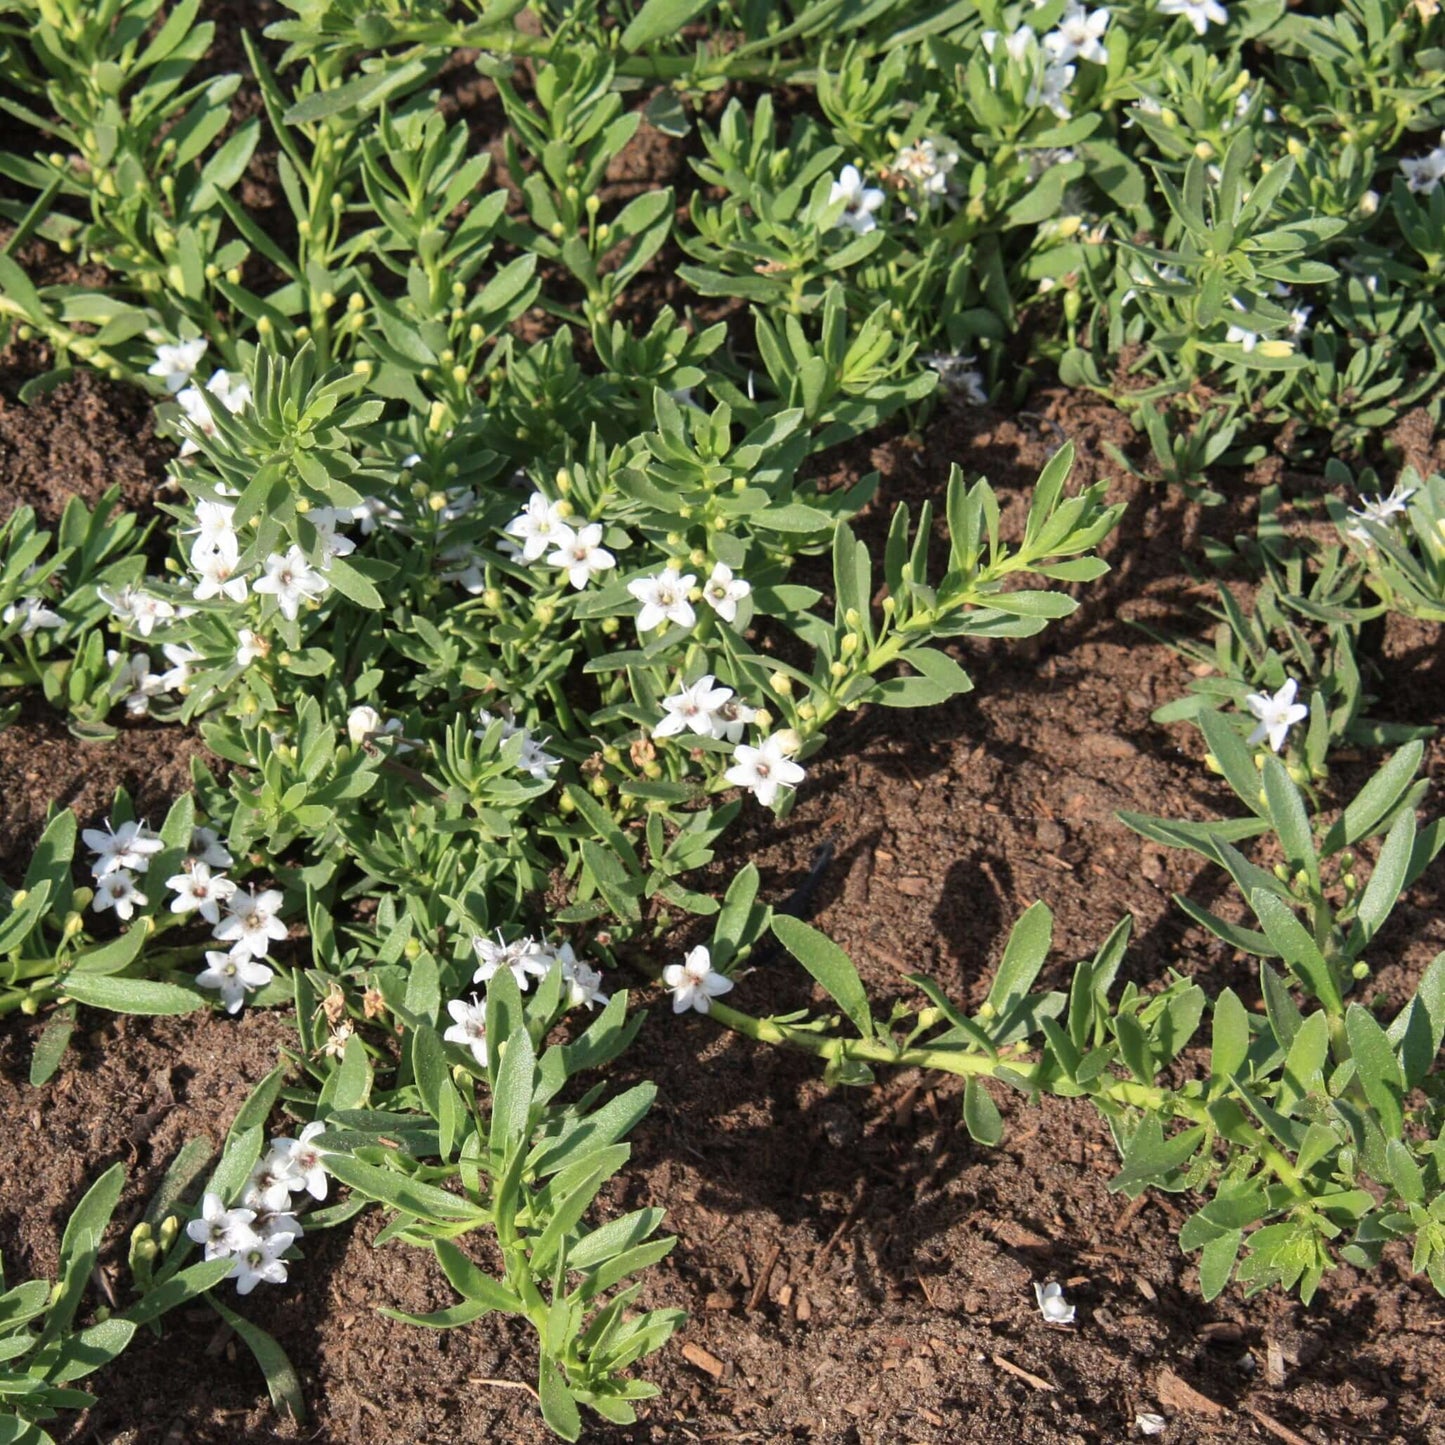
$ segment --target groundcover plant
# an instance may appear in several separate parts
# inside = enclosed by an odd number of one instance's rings
[[[57,1272],[0,1295],[0,1438],[29,1444],[95,1398],[76,1387],[174,1309],[208,1303],[255,1355],[278,1410],[305,1415],[299,1377],[243,1297],[305,1275],[307,1240],[379,1211],[378,1243],[435,1257],[455,1301],[395,1320],[444,1332],[509,1314],[535,1332],[537,1406],[557,1436],[579,1439],[589,1414],[626,1426],[655,1392],[644,1367],[685,1316],[639,1305],[647,1272],[674,1248],[661,1207],[614,1207],[655,1088],[633,1046],[647,1009],[817,1057],[829,1085],[869,1085],[886,1068],[961,1077],[962,1123],[980,1146],[1003,1138],[1002,1090],[1091,1102],[1120,1154],[1112,1189],[1186,1194],[1179,1236],[1207,1300],[1231,1284],[1313,1296],[1327,1272],[1407,1241],[1410,1267],[1445,1294],[1445,1130],[1434,1066],[1445,1031],[1445,954],[1396,991],[1372,988],[1381,928],[1445,846],[1423,775],[1430,720],[1380,718],[1379,627],[1445,621],[1445,477],[1388,465],[1371,440],[1411,407],[1437,421],[1445,353],[1445,26],[1433,4],[1149,3],[586,3],[292,0],[220,62],[202,0],[14,0],[0,8],[11,147],[1,157],[0,327],[31,358],[28,404],[90,369],[146,393],[175,454],[152,506],[72,499],[51,528],[19,506],[0,525],[0,722],[47,705],[83,740],[124,738],[146,719],[200,736],[189,791],[149,818],[122,791],[102,817],[57,806],[0,919],[0,1013],[41,1016],[28,1078],[53,1081],[87,1009],[142,1015],[282,1010],[296,1035],[236,1117],[217,1163],[204,1139],[182,1148],[130,1232],[122,1275],[87,1297],[125,1177],[100,1166],[66,1226]],[[831,485],[833,449],[961,407],[1016,403],[1041,375],[1108,397],[1148,445],[1122,464],[1205,507],[1225,501],[1217,476],[1279,451],[1320,476],[1310,527],[1266,484],[1248,532],[1208,544],[1214,640],[1176,639],[1196,676],[1154,719],[1195,725],[1237,817],[1123,817],[1152,843],[1195,853],[1234,887],[1178,906],[1249,966],[1206,988],[1187,968],[1129,978],[1125,918],[1059,989],[1042,986],[1054,921],[1042,900],[1017,914],[985,997],[973,1004],[915,967],[877,1000],[843,950],[766,890],[726,840],[763,809],[783,819],[850,713],[937,707],[973,688],[960,656],[1037,637],[1090,596],[1124,508],[1077,482],[1064,438],[1020,506],[959,466],[921,507],[891,502],[875,474]],[[643,126],[690,147],[692,177],[617,201],[605,182]],[[499,149],[483,151],[447,100],[459,70],[486,78],[504,124]],[[753,981],[785,959],[819,991],[787,1014],[750,1008]],[[1038,1283],[1046,1320],[1075,1320],[1060,1283]],[[278,200],[263,216],[245,186],[264,163]],[[1334,769],[1369,762],[1342,797]]]

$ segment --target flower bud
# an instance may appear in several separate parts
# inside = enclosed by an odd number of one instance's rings
[[[708,559],[706,551],[701,548],[695,548],[689,553],[688,560],[690,565],[700,568],[705,567]]]
[[[428,420],[428,430],[434,433],[441,432],[445,427],[447,419],[447,409],[444,403],[440,401],[434,401],[430,408]]]
[[[599,775],[593,778],[589,786],[593,795],[600,798],[606,796],[610,790],[611,784],[605,776]]]
[[[352,709],[347,718],[347,735],[353,747],[360,747],[368,735],[381,731],[382,721],[376,709],[367,705],[361,705]]]
[[[33,1016],[39,1013],[39,999],[33,995],[27,995],[21,999],[20,1008],[21,1013],[28,1016]]]
[[[1272,871],[1274,875],[1279,881],[1288,883],[1289,879],[1289,867],[1281,862],[1273,866]]]
[[[427,498],[427,508],[435,513],[439,513],[446,508],[448,499],[444,493],[438,491],[430,493]]]
[[[22,888],[14,893],[12,900],[12,908],[17,909],[23,906],[29,895],[27,889]]]
[[[620,624],[619,619],[614,616],[610,616],[603,619],[600,624],[600,629],[603,634],[607,636],[615,636],[620,630]]]
[[[489,610],[498,610],[502,607],[504,599],[501,591],[494,587],[489,587],[482,594],[482,601]]]
[[[845,659],[850,657],[857,651],[860,639],[858,633],[847,633],[840,640],[839,648],[841,657]]]
[[[555,618],[556,610],[552,603],[542,603],[536,607],[534,614],[536,621],[544,627],[551,625]]]
[[[1352,872],[1347,872],[1342,875],[1341,882],[1343,887],[1350,892],[1354,892],[1359,884],[1356,875]]]
[[[273,331],[273,325],[269,317],[263,314],[256,322],[258,334],[265,336],[270,335]]]
[[[596,238],[600,241],[604,241],[609,237],[611,229],[609,223],[604,223],[596,227]]]
[[[162,1250],[168,1249],[180,1232],[180,1221],[177,1215],[169,1214],[162,1220],[159,1231],[159,1242]]]
[[[1378,211],[1380,203],[1380,198],[1377,192],[1372,189],[1366,191],[1360,200],[1358,209],[1361,216],[1367,218],[1374,216]]]
[[[844,662],[835,662],[830,665],[829,672],[832,677],[836,680],[840,680],[848,676],[849,668]]]
[[[790,755],[796,753],[802,745],[802,741],[797,732],[791,728],[784,728],[774,735],[779,745],[784,752]]]
[[[73,910],[66,914],[63,924],[63,940],[67,941],[81,932],[84,926],[84,919],[80,912]]]
[[[357,361],[353,367],[353,373],[360,376],[369,377],[373,370],[373,363],[369,360],[363,359]]]
[[[558,797],[557,803],[558,811],[564,814],[570,814],[576,810],[576,805],[570,794],[564,793]]]
[[[789,674],[776,670],[769,678],[769,682],[774,691],[783,696],[791,696],[793,689],[793,680]]]
[[[550,228],[550,234],[553,238],[560,239],[565,233],[565,227],[561,221],[556,221]]]
[[[661,778],[663,774],[663,770],[660,764],[655,761],[650,761],[644,764],[642,771],[645,777],[649,780],[657,780]]]
[[[810,721],[815,718],[817,714],[816,709],[811,702],[804,702],[797,707],[797,715],[801,721]]]
[[[413,937],[408,940],[403,949],[404,955],[408,961],[414,961],[421,956],[423,949],[421,941]]]
[[[1354,963],[1351,970],[1352,978],[1357,981],[1363,981],[1369,978],[1371,974],[1370,966],[1362,960]]]
[[[666,544],[671,547],[681,547],[686,539],[683,534],[673,530],[666,535]],[[675,570],[680,570],[680,564],[676,558],[669,558],[667,565]]]
[[[1076,215],[1069,215],[1059,219],[1056,226],[1057,234],[1064,239],[1071,239],[1082,229],[1083,223],[1082,218]]]
[[[594,218],[600,209],[600,198],[595,194],[589,194],[585,202],[585,208],[590,216]]]
[[[773,721],[773,717],[769,709],[763,708],[756,709],[754,720],[755,724],[760,730],[767,731],[771,726]]]

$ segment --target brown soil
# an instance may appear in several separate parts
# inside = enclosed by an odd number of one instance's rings
[[[1337,1271],[1308,1310],[1277,1295],[1199,1303],[1195,1270],[1173,1240],[1187,1203],[1156,1195],[1134,1206],[1105,1187],[1117,1164],[1105,1128],[1086,1106],[1003,1100],[1011,1134],[996,1152],[968,1141],[953,1085],[904,1074],[871,1091],[827,1090],[807,1063],[657,1009],[616,1084],[645,1064],[661,1095],[610,1202],[619,1209],[660,1203],[681,1243],[649,1281],[646,1303],[687,1308],[692,1323],[647,1371],[663,1390],[634,1430],[594,1429],[589,1441],[973,1442],[1003,1435],[1040,1443],[1127,1439],[1138,1409],[1170,1417],[1168,1440],[1441,1440],[1439,1302],[1395,1255],[1373,1276]],[[890,502],[939,494],[950,462],[990,475],[1013,513],[1062,429],[1080,445],[1079,480],[1106,475],[1131,509],[1110,550],[1118,566],[1073,618],[1033,645],[965,649],[978,691],[930,714],[864,713],[838,733],[785,822],[751,811],[715,877],[754,857],[774,901],[798,884],[821,840],[837,850],[819,890],[817,924],[851,951],[876,998],[908,992],[899,975],[921,968],[968,1002],[981,999],[1007,929],[1025,905],[1044,897],[1056,914],[1054,982],[1127,911],[1136,919],[1130,975],[1156,981],[1171,967],[1249,993],[1250,970],[1184,923],[1168,898],[1177,889],[1211,902],[1219,881],[1187,859],[1142,842],[1114,819],[1118,808],[1207,817],[1225,804],[1188,728],[1156,729],[1147,713],[1188,681],[1183,664],[1127,621],[1186,626],[1201,592],[1181,569],[1180,546],[1202,526],[1229,536],[1250,508],[1243,482],[1229,510],[1207,515],[1117,475],[1098,443],[1129,444],[1127,426],[1089,399],[1054,391],[1016,418],[947,405],[920,438],[898,438],[829,459],[839,481],[876,467]],[[78,1442],[449,1441],[546,1439],[531,1399],[494,1381],[526,1382],[535,1360],[523,1331],[493,1323],[442,1336],[383,1320],[376,1305],[422,1310],[449,1302],[449,1289],[423,1256],[398,1245],[374,1251],[375,1219],[311,1240],[289,1286],[253,1294],[246,1309],[282,1341],[301,1373],[315,1419],[303,1428],[275,1420],[250,1359],[205,1308],[176,1319],[95,1382],[101,1403],[61,1438]],[[284,1019],[256,1014],[240,1020],[121,1021],[103,1018],[47,1091],[23,1083],[37,1021],[11,1020],[0,1035],[0,1097],[12,1126],[0,1148],[0,1176],[12,1181],[0,1227],[12,1274],[52,1268],[66,1208],[112,1158],[133,1163],[123,1214],[136,1211],[184,1137],[219,1132],[287,1032]],[[93,815],[121,781],[153,812],[184,782],[180,734],[148,727],[100,749],[73,741],[55,719],[34,710],[0,736],[0,794],[7,798],[7,876],[15,875],[52,796]],[[1395,629],[1385,644],[1402,716],[1442,721],[1438,646],[1420,629]],[[1395,990],[1445,943],[1438,868],[1403,906],[1389,937],[1399,956],[1379,981]],[[739,1002],[762,1013],[798,1006],[810,996],[798,970],[775,960],[739,980]],[[32,485],[58,498],[72,474],[148,466],[144,443],[84,457]],[[1072,1329],[1046,1326],[1033,1303],[1033,1283],[1060,1278],[1080,1310]]]

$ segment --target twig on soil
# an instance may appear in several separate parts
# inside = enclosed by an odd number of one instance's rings
[[[843,1219],[813,1261],[810,1272],[815,1277],[825,1264],[842,1238],[855,1222],[862,1203],[861,1193],[850,1206]]]
[[[533,1386],[525,1382],[483,1377],[468,1377],[468,1384],[475,1386],[489,1386],[499,1388],[522,1391],[530,1395],[535,1402],[540,1403],[538,1392]]]
[[[1256,1406],[1245,1402],[1242,1408],[1267,1430],[1288,1445],[1311,1445],[1310,1441],[1275,1419]]]
[[[1058,1387],[1047,1380],[1013,1363],[1001,1355],[996,1353],[990,1356],[994,1364],[1004,1371],[1024,1381],[1037,1390],[1052,1392],[1057,1392]]]
[[[726,1371],[726,1364],[711,1352],[691,1341],[686,1341],[680,1349],[685,1360],[708,1375],[716,1381],[721,1381]]]
[[[781,1244],[775,1244],[769,1254],[759,1274],[746,1306],[746,1312],[753,1312],[759,1307],[766,1294],[772,1273],[781,1254]]]

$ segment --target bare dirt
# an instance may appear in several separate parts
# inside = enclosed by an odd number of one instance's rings
[[[1329,1276],[1309,1310],[1277,1294],[1200,1303],[1196,1269],[1174,1241],[1190,1201],[1156,1194],[1132,1204],[1106,1187],[1118,1165],[1104,1125],[1087,1106],[999,1097],[1010,1131],[996,1151],[969,1141],[953,1084],[906,1073],[867,1091],[827,1089],[809,1062],[755,1045],[661,1006],[647,1018],[640,1047],[613,1072],[619,1089],[643,1066],[661,1091],[610,1207],[664,1206],[679,1246],[650,1277],[643,1303],[687,1309],[690,1325],[644,1372],[662,1388],[634,1429],[590,1429],[588,1442],[791,1441],[846,1445],[1014,1440],[1049,1445],[1137,1439],[1137,1411],[1166,1416],[1165,1441],[1445,1442],[1442,1303],[1396,1253],[1369,1277],[1344,1268]],[[951,462],[994,481],[1017,521],[1025,489],[1063,438],[1079,446],[1076,482],[1102,477],[1130,510],[1106,549],[1116,570],[1083,592],[1081,611],[1034,643],[961,647],[977,691],[929,713],[865,712],[837,731],[784,822],[751,809],[710,878],[718,884],[752,858],[774,903],[801,882],[820,843],[833,845],[813,920],[853,954],[874,997],[909,996],[903,973],[931,972],[955,998],[981,1000],[1012,921],[1040,897],[1055,911],[1055,984],[1128,913],[1135,921],[1128,976],[1154,982],[1173,968],[1252,999],[1252,973],[1239,957],[1191,927],[1170,901],[1177,890],[1213,905],[1220,881],[1196,862],[1142,841],[1116,820],[1119,809],[1204,818],[1229,808],[1191,729],[1153,726],[1149,711],[1184,691],[1187,666],[1131,623],[1203,633],[1197,606],[1210,595],[1187,568],[1201,537],[1247,530],[1261,480],[1306,490],[1318,480],[1271,467],[1223,481],[1229,505],[1208,513],[1124,475],[1102,443],[1138,450],[1127,423],[1091,397],[1041,390],[1016,414],[944,403],[918,437],[893,433],[824,458],[830,484],[879,470],[883,492],[860,529],[875,542],[894,501],[941,497]],[[426,1311],[454,1298],[428,1257],[396,1244],[374,1249],[377,1218],[309,1239],[289,1285],[253,1294],[245,1310],[279,1339],[298,1368],[313,1417],[302,1426],[276,1419],[250,1357],[206,1307],[173,1318],[91,1383],[101,1402],[58,1434],[69,1445],[260,1445],[264,1442],[540,1442],[548,1438],[526,1389],[536,1358],[524,1331],[495,1320],[441,1335],[385,1320],[377,1306]],[[199,1133],[215,1140],[290,1033],[285,1016],[252,1012],[239,1019],[126,1020],[91,1014],[57,1079],[40,1091],[25,1082],[39,1020],[0,1023],[0,1245],[11,1280],[53,1268],[67,1210],[109,1162],[126,1160],[130,1178],[120,1215],[133,1220],[176,1148]],[[14,393],[44,358],[10,355],[0,373],[0,519],[27,503],[52,522],[66,499],[122,482],[127,506],[148,508],[169,454],[139,393],[81,376],[24,409]],[[127,728],[116,744],[79,744],[44,707],[31,705],[0,736],[0,877],[16,883],[53,800],[94,821],[120,784],[154,817],[185,784],[192,737],[152,725]],[[1445,723],[1445,668],[1437,629],[1390,625],[1381,715],[1415,723]],[[1382,940],[1378,987],[1399,995],[1445,942],[1439,866],[1402,903]],[[759,1014],[799,1006],[812,996],[798,969],[774,960],[739,979],[738,1002]],[[681,150],[659,138],[609,177],[621,194],[679,176]],[[451,105],[487,135],[500,123],[493,89],[458,80]],[[1079,1312],[1073,1327],[1048,1326],[1034,1304],[1034,1283],[1060,1279]],[[1436,440],[1415,426],[1398,439],[1411,457],[1428,458]],[[273,189],[260,156],[247,183],[262,211]],[[1341,797],[1366,774],[1367,758],[1332,782]],[[103,1268],[121,1282],[125,1242],[119,1234]],[[1430,775],[1445,776],[1445,749],[1429,751]]]

